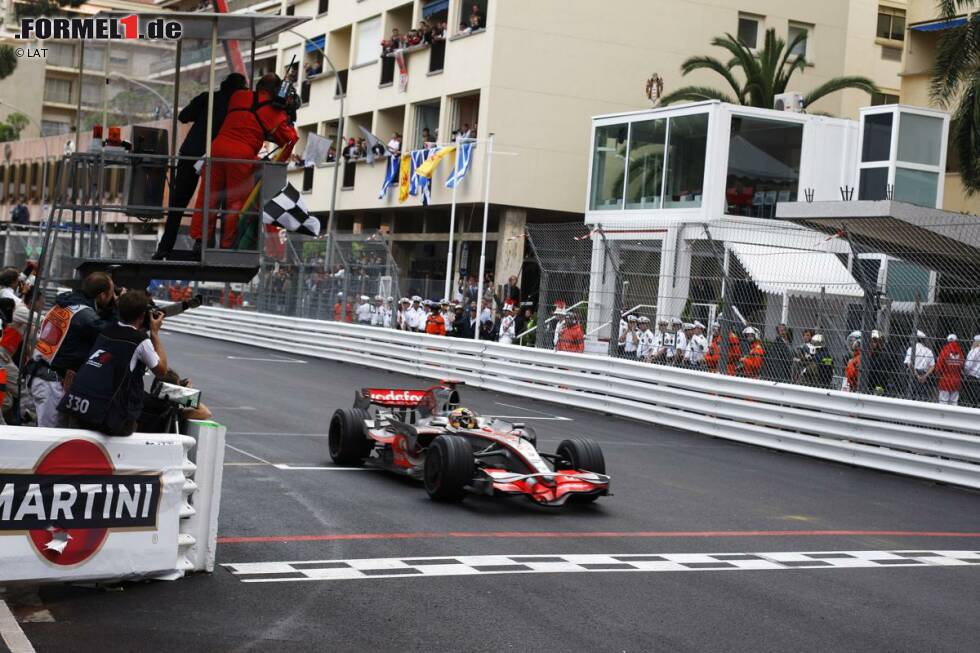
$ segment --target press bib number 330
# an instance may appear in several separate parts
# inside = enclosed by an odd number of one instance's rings
[[[66,408],[69,410],[78,414],[86,414],[89,408],[89,400],[78,397],[72,394],[68,394],[66,398]]]

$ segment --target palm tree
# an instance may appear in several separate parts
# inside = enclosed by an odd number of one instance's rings
[[[969,14],[964,25],[944,29],[938,42],[936,60],[933,67],[930,94],[933,101],[942,108],[952,108],[952,137],[959,159],[961,179],[968,196],[980,192],[980,157],[977,150],[980,145],[980,30],[980,14]],[[979,0],[940,0],[940,11],[943,19],[950,20],[960,14],[966,13],[980,5]]]
[[[720,100],[724,102],[764,108],[774,108],[775,96],[786,91],[794,73],[803,71],[807,65],[806,57],[793,54],[794,49],[806,42],[806,32],[798,34],[789,45],[777,36],[774,29],[768,29],[765,34],[764,45],[761,50],[753,51],[730,34],[712,39],[712,45],[727,50],[732,57],[727,63],[711,56],[696,56],[688,59],[681,66],[682,74],[686,75],[696,70],[710,70],[720,75],[734,95],[709,86],[690,86],[681,88],[663,97],[660,103],[664,105],[684,101]],[[869,78],[857,76],[834,77],[814,89],[803,98],[806,107],[826,96],[845,89],[859,89],[871,94],[877,90],[874,84]],[[735,74],[737,69],[741,71],[744,82]]]

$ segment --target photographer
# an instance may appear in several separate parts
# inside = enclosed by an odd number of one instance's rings
[[[148,369],[159,379],[168,372],[166,355],[159,336],[159,331],[164,319],[163,313],[154,307],[148,295],[143,291],[128,291],[118,298],[119,323],[107,326],[97,338],[84,364],[80,366],[73,382],[58,406],[58,410],[70,416],[81,425],[114,436],[127,436],[133,433],[143,408],[144,387],[143,377]]]
[[[41,325],[32,360],[26,368],[28,384],[37,411],[38,427],[56,427],[62,425],[62,418],[56,409],[63,396],[65,382],[69,385],[76,370],[84,363],[100,333],[117,320],[115,310],[115,290],[112,279],[105,272],[92,272],[82,282],[80,291],[71,291],[58,296],[52,309],[47,313]]]

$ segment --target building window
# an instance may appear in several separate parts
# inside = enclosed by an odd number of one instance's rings
[[[797,200],[803,129],[803,124],[737,116],[733,116],[730,136],[726,191],[726,214],[759,217],[774,217],[776,203]]]
[[[295,5],[291,4],[287,6],[285,12],[286,17],[287,16],[294,16],[295,14]]]
[[[876,34],[878,38],[898,41],[904,41],[905,29],[905,11],[900,9],[894,9],[889,7],[879,6],[878,13],[877,32]]]
[[[754,49],[758,47],[758,42],[761,20],[759,17],[747,15],[739,15],[738,23],[737,38],[740,43],[749,48]]]
[[[322,15],[328,13],[329,4],[329,0],[318,0],[318,15]]]
[[[890,157],[891,136],[893,117],[892,113],[871,114],[864,117],[863,133],[862,162],[887,161]]]
[[[71,96],[72,86],[71,81],[62,79],[52,78],[45,79],[44,95],[44,99],[48,101],[62,103],[70,103],[72,100]]]
[[[381,16],[377,16],[357,23],[357,32],[356,36],[357,42],[354,58],[354,65],[357,66],[372,62],[378,58],[378,45],[381,40]]]
[[[898,104],[900,100],[899,95],[878,92],[872,93],[871,102],[871,106],[876,106]]]
[[[666,143],[667,119],[650,120],[631,124],[626,196],[626,209],[635,209],[660,208]]]
[[[788,30],[788,44],[793,44],[799,37],[800,41],[791,49],[791,54],[797,57],[806,58],[811,55],[809,46],[812,30],[812,26],[799,23],[790,23]]]
[[[439,138],[438,128],[440,120],[440,105],[438,100],[430,103],[417,104],[415,110],[415,131],[413,144],[416,149],[431,146],[432,143],[438,142]]]
[[[702,200],[708,124],[708,115],[703,113],[671,118],[669,125],[667,160],[666,184],[663,208],[697,208],[701,206]]]
[[[593,158],[590,209],[597,210],[622,209],[628,128],[627,123],[597,127],[595,131]]]
[[[48,136],[68,133],[70,126],[68,123],[56,121],[42,120],[41,123],[41,136]]]
[[[487,20],[487,0],[460,0],[460,7],[458,33],[463,34],[468,34],[482,30],[486,28]],[[430,5],[435,6],[441,3],[435,2]]]

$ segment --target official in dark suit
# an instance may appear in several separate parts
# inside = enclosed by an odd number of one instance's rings
[[[180,157],[194,157],[178,161],[170,189],[169,210],[163,234],[152,260],[166,259],[172,253],[183,216],[183,212],[194,195],[199,179],[195,166],[197,159],[205,154],[206,143],[208,92],[201,92],[177,115],[181,123],[193,123],[179,150]],[[217,135],[225,119],[230,98],[234,92],[248,88],[246,77],[238,73],[232,73],[227,76],[214,96],[211,139]]]

